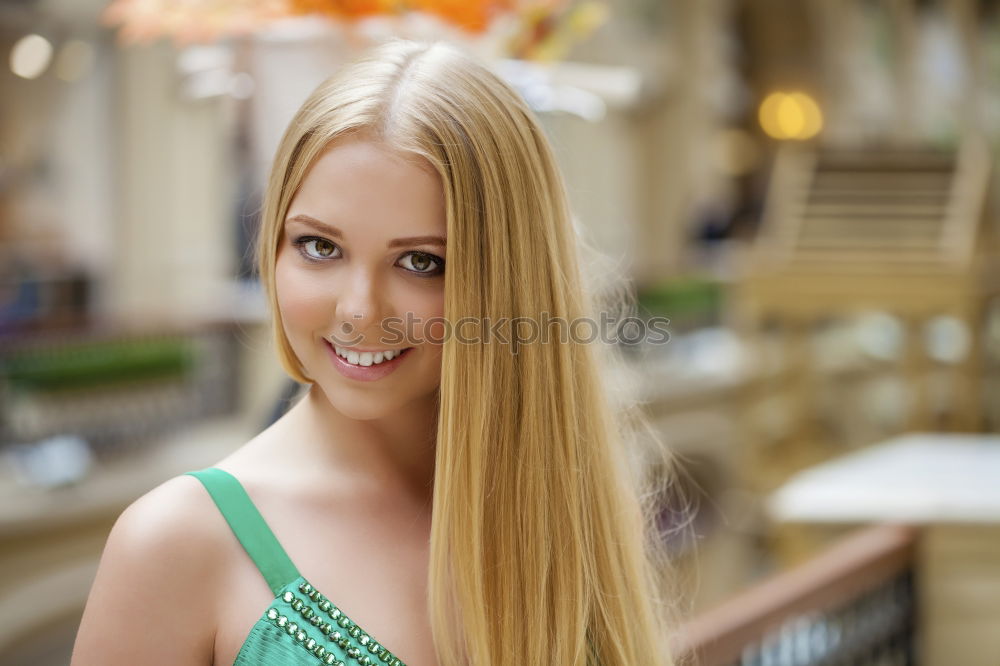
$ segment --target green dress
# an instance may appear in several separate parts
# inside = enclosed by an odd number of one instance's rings
[[[400,660],[311,585],[298,571],[237,479],[223,470],[215,467],[186,473],[199,479],[211,496],[234,533],[269,585],[275,597],[248,634],[234,662],[234,666],[301,666],[322,664],[340,666],[404,666]]]

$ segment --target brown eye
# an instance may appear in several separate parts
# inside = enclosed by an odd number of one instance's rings
[[[333,244],[327,241],[321,239],[317,239],[314,241],[315,245],[316,253],[323,257],[327,257],[333,254],[335,248]]]
[[[414,269],[422,272],[428,269],[432,264],[429,258],[425,255],[416,255],[411,261],[411,265],[413,265]]]
[[[443,271],[443,261],[435,256],[427,253],[417,252],[412,252],[405,255],[402,260],[404,268],[414,273],[429,275],[436,275]]]
[[[300,253],[308,260],[316,261],[331,258],[335,258],[339,249],[337,245],[325,239],[314,237],[302,237],[295,240],[294,243],[298,248]]]

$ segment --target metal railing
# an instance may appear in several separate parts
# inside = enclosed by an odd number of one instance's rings
[[[918,662],[915,646],[915,599],[914,554],[918,530],[907,526],[878,525],[852,533],[803,565],[769,579],[686,623],[677,633],[675,647],[679,665],[689,666],[912,666]]]

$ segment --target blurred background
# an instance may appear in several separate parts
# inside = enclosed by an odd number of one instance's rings
[[[105,538],[116,516],[134,499],[170,477],[211,464],[267,426],[298,392],[278,367],[250,254],[266,172],[284,125],[315,84],[368,45],[394,35],[457,41],[487,59],[530,101],[554,142],[582,230],[629,279],[643,317],[670,318],[668,343],[624,342],[625,376],[662,440],[677,456],[682,507],[665,501],[661,518],[677,569],[678,651],[706,664],[1000,664],[1000,304],[995,154],[1000,125],[1000,3],[987,0],[511,0],[387,4],[284,0],[1,0],[0,5],[0,461],[0,665],[65,665]]]

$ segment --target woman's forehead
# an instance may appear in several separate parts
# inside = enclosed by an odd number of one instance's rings
[[[371,129],[358,129],[341,135],[330,141],[320,150],[316,160],[334,151],[372,157],[378,156],[398,163],[405,164],[424,170],[431,174],[437,175],[437,171],[430,163],[425,156],[412,149],[407,149],[398,145],[391,140],[377,135]]]
[[[445,225],[445,209],[443,189],[439,175],[423,158],[411,153],[402,153],[382,144],[361,138],[353,138],[340,140],[324,149],[305,176],[290,206],[286,220],[302,214],[336,226],[343,224],[363,224],[371,230],[425,229],[421,233],[442,233]]]

